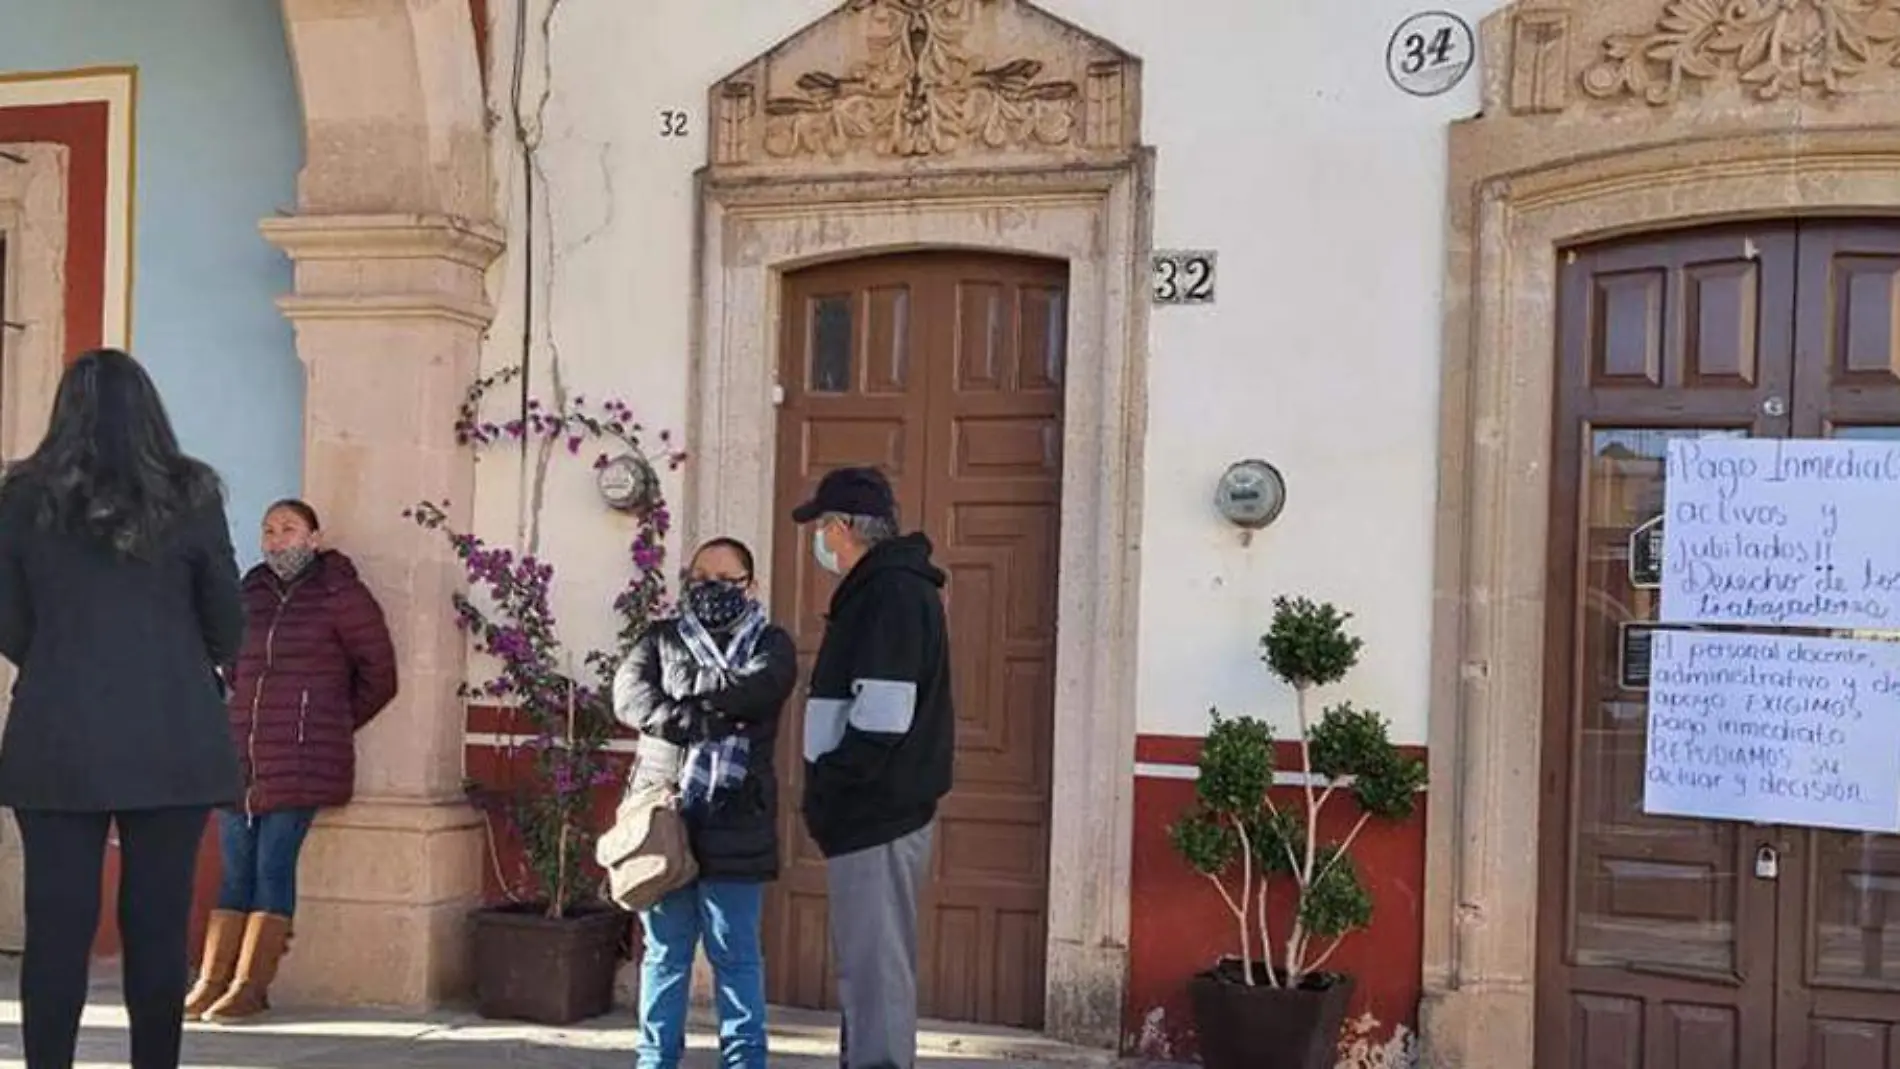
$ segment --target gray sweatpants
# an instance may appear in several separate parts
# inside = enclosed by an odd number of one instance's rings
[[[827,860],[829,930],[843,1017],[840,1066],[844,1069],[911,1069],[915,1060],[917,1021],[917,896],[929,864],[935,823],[891,843]]]

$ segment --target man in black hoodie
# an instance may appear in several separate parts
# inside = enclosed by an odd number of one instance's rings
[[[873,468],[845,468],[825,475],[812,499],[793,511],[794,522],[811,525],[814,555],[821,566],[842,577],[829,606],[825,633],[811,676],[804,726],[805,779],[803,812],[810,834],[827,858],[830,934],[843,1014],[842,1063],[845,1069],[911,1069],[916,1047],[916,921],[918,889],[928,868],[938,801],[951,789],[954,736],[946,621],[940,592],[946,576],[930,561],[931,542],[921,533],[898,536],[896,504],[889,483]]]

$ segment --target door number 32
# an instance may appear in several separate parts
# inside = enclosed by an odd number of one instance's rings
[[[1199,304],[1212,303],[1215,296],[1216,253],[1209,251],[1168,251],[1156,253],[1153,258],[1153,301],[1158,304]]]

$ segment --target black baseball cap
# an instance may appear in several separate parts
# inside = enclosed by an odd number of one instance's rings
[[[896,505],[893,492],[887,479],[876,469],[864,467],[849,467],[832,470],[822,478],[811,498],[790,513],[794,522],[804,524],[828,513],[896,519]]]

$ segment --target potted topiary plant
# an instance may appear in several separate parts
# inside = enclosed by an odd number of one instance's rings
[[[617,965],[630,939],[630,916],[599,896],[600,875],[592,861],[601,793],[625,777],[609,760],[605,747],[616,731],[611,692],[613,674],[665,599],[665,540],[671,520],[651,478],[652,492],[635,506],[629,577],[610,602],[619,625],[612,645],[575,658],[559,638],[551,596],[553,565],[453,528],[443,503],[423,502],[404,513],[414,522],[445,537],[463,567],[469,590],[453,595],[454,616],[476,651],[491,658],[495,674],[482,684],[463,687],[463,697],[505,706],[524,731],[507,753],[518,758],[506,783],[469,783],[469,799],[490,823],[492,853],[496,826],[520,846],[522,864],[513,877],[503,872],[499,855],[491,859],[507,901],[479,908],[471,917],[477,1010],[485,1017],[563,1026],[610,1011]],[[579,397],[552,411],[528,399],[525,418],[500,424],[483,421],[479,408],[486,390],[519,376],[509,368],[472,385],[455,426],[461,444],[474,449],[510,441],[578,454],[587,440],[608,439],[621,457],[648,464],[630,409],[618,400],[590,410]],[[683,459],[662,433],[663,459],[675,468]],[[593,464],[598,470],[611,462],[604,453]]]
[[[1216,710],[1199,762],[1196,805],[1169,830],[1173,844],[1191,867],[1212,882],[1237,923],[1239,952],[1191,979],[1189,991],[1204,1064],[1211,1069],[1331,1069],[1354,984],[1350,977],[1325,969],[1346,937],[1370,923],[1373,905],[1350,855],[1354,843],[1373,819],[1401,820],[1410,815],[1426,775],[1423,762],[1403,756],[1389,739],[1387,723],[1377,712],[1340,702],[1313,716],[1310,706],[1312,690],[1341,681],[1356,663],[1363,642],[1345,629],[1350,616],[1327,604],[1278,597],[1270,631],[1261,639],[1261,654],[1272,673],[1295,689],[1301,780],[1295,800],[1274,799],[1275,749],[1271,726],[1251,717],[1227,718]],[[1349,794],[1360,811],[1343,836],[1329,839],[1320,823],[1328,805]],[[1268,895],[1276,884],[1291,890],[1291,916],[1276,916]]]

